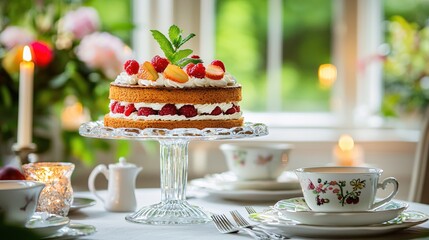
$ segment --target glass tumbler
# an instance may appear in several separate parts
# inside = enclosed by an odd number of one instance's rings
[[[53,214],[64,216],[67,216],[73,200],[73,190],[71,184],[71,176],[75,166],[73,163],[63,162],[37,162],[33,163],[25,164],[22,167],[24,174],[27,180],[32,180],[45,183],[45,187],[40,195],[36,211],[41,212],[47,212]]]

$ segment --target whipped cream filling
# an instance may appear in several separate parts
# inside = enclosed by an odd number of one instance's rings
[[[236,112],[232,114],[225,114],[223,113],[234,106],[238,106],[238,102],[232,102],[230,103],[202,104],[174,104],[176,107],[178,109],[185,105],[192,105],[196,108],[197,112],[196,116],[188,118],[182,115],[152,115],[146,116],[137,114],[137,110],[142,107],[148,107],[154,110],[159,111],[167,103],[134,103],[136,111],[127,116],[123,113],[115,113],[109,112],[109,115],[114,118],[121,118],[133,120],[160,120],[171,121],[194,120],[221,120],[238,119],[242,116],[242,112]],[[222,113],[218,115],[209,115],[217,106],[221,108]],[[126,106],[132,103],[124,102],[118,102],[122,106]],[[116,101],[111,100],[109,105],[109,109],[111,109],[111,105]]]
[[[215,80],[208,78],[200,78],[190,77],[188,81],[184,83],[175,82],[169,79],[165,78],[163,73],[159,73],[159,78],[155,81],[144,79],[138,79],[137,74],[129,75],[125,72],[121,72],[117,77],[114,82],[118,84],[131,85],[151,86],[162,87],[186,88],[201,87],[219,87],[234,86],[238,83],[233,76],[227,72],[225,74],[223,78],[219,80]]]

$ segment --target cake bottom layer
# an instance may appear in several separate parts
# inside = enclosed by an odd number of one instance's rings
[[[107,114],[104,117],[104,124],[106,127],[121,128],[137,128],[141,129],[150,128],[163,128],[167,129],[182,128],[195,128],[199,129],[210,128],[227,128],[238,127],[243,125],[243,117],[238,119],[218,120],[196,120],[174,121],[150,120],[133,120],[121,118],[114,118]]]

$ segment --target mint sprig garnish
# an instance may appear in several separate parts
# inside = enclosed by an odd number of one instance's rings
[[[195,36],[194,32],[183,38],[182,35],[182,31],[176,25],[172,25],[169,29],[168,34],[168,38],[158,30],[151,30],[153,36],[160,46],[161,49],[164,53],[166,57],[171,63],[180,67],[183,67],[192,62],[195,64],[203,61],[200,59],[189,58],[188,56],[194,51],[190,49],[186,49],[178,50],[181,46]]]

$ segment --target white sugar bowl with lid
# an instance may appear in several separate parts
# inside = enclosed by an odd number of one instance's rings
[[[109,167],[103,164],[98,165],[91,173],[88,180],[88,186],[90,191],[99,199],[103,202],[106,210],[116,212],[126,212],[133,211],[136,209],[135,186],[136,177],[142,169],[142,167],[138,167],[131,163],[126,162],[125,158],[121,157],[118,164],[109,164]],[[108,181],[107,197],[104,200],[97,192],[94,183],[95,179],[99,173],[102,173]]]

